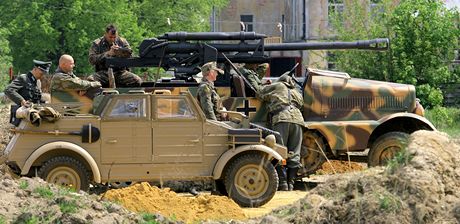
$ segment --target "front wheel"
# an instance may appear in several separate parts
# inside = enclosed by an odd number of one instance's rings
[[[299,169],[300,176],[307,176],[314,173],[321,168],[322,164],[326,161],[325,155],[326,151],[326,146],[322,138],[317,134],[313,132],[307,131],[303,133],[303,138],[301,151],[301,155],[300,155],[302,167],[303,168]]]
[[[225,185],[228,195],[238,204],[243,207],[258,207],[265,204],[272,199],[276,192],[278,184],[278,177],[274,167],[263,155],[257,154],[247,154],[239,157],[232,161],[226,170],[225,179]]]
[[[409,134],[402,132],[390,132],[381,136],[374,142],[369,151],[368,158],[368,166],[381,166],[386,165],[388,161],[394,157],[398,152],[406,148],[408,144]]]
[[[87,191],[89,187],[90,175],[84,165],[80,161],[75,159],[71,157],[62,156],[52,158],[48,161],[39,169],[38,174],[41,178],[50,183],[53,183],[57,185],[67,187],[78,191],[80,190]]]

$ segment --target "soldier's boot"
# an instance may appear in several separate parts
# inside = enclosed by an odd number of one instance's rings
[[[294,189],[294,184],[297,177],[297,174],[298,168],[288,168],[287,171],[287,177],[288,191],[293,191]]]
[[[287,191],[288,189],[288,187],[286,175],[286,171],[284,167],[280,165],[278,165],[275,167],[279,178],[278,191]]]

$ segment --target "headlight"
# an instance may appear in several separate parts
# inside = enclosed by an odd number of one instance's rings
[[[416,106],[413,112],[414,113],[420,116],[424,117],[424,115],[425,111],[423,107],[420,103],[420,101],[417,97],[416,102]]]
[[[266,145],[271,148],[274,148],[276,143],[276,139],[274,135],[272,134],[268,135],[265,138],[265,145]]]

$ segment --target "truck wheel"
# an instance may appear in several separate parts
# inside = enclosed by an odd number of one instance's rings
[[[84,165],[79,161],[73,158],[65,156],[58,156],[60,157],[55,157],[46,162],[38,171],[38,176],[50,183],[53,183],[60,186],[68,187],[77,191],[82,190],[87,191],[89,187],[90,178],[89,180],[90,175]]]
[[[304,176],[315,173],[316,170],[320,169],[322,165],[326,160],[325,156],[324,158],[323,150],[326,154],[326,146],[322,138],[318,134],[308,131],[303,134],[303,138],[300,158],[301,158],[302,167],[299,171],[300,175]]]
[[[232,161],[226,170],[224,183],[228,194],[237,204],[243,207],[258,207],[265,204],[272,199],[276,192],[278,184],[278,177],[274,167],[262,154],[247,154],[239,157]]]
[[[402,132],[390,132],[381,136],[374,142],[369,151],[368,158],[368,166],[380,166],[385,165],[391,159],[400,151],[406,148],[408,144],[409,134]]]

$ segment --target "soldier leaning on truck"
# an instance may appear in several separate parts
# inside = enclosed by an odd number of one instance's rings
[[[262,80],[266,73],[269,67],[268,63],[258,64],[247,64],[243,67],[239,68],[239,71],[244,75],[251,85],[255,88],[256,92],[258,92],[262,86]]]
[[[99,81],[103,87],[109,87],[108,68],[105,63],[105,59],[108,57],[119,57],[117,51],[122,48],[126,49],[130,49],[130,46],[126,39],[119,37],[117,29],[113,24],[110,24],[106,27],[104,36],[101,37],[93,41],[92,45],[89,51],[89,62],[95,66],[96,75],[95,73],[92,78],[96,81]],[[122,87],[139,87],[142,81],[141,78],[133,73],[129,72],[128,68],[113,68],[113,73],[115,78],[115,82],[117,86]]]
[[[51,66],[51,62],[46,62],[35,60],[33,59],[34,67],[31,71],[26,74],[22,74],[17,77],[6,87],[5,91],[5,95],[17,105],[11,105],[10,123],[18,126],[21,120],[16,118],[16,110],[22,106],[26,107],[30,107],[32,103],[35,104],[45,103],[42,99],[41,86],[40,80],[44,75],[49,73],[49,70]]]
[[[303,103],[302,95],[296,90],[294,79],[287,74],[289,73],[285,73],[275,83],[261,87],[258,96],[264,101],[268,103],[269,119],[273,130],[277,131],[281,134],[281,139],[277,139],[277,142],[282,142],[288,149],[289,156],[287,160],[286,170],[283,166],[276,166],[280,181],[279,184],[279,190],[293,190],[295,178],[296,178],[298,169],[301,167],[300,158],[300,154],[302,138],[302,127],[304,122],[301,110]]]
[[[101,83],[97,81],[91,81],[83,80],[79,78],[73,73],[73,69],[75,66],[73,57],[69,55],[65,54],[60,57],[59,61],[59,65],[56,71],[51,80],[51,91],[80,91],[79,94],[82,95],[87,95],[91,98],[98,94],[96,93],[101,91]]]
[[[225,118],[226,114],[218,113],[222,108],[219,95],[217,93],[214,86],[214,81],[216,80],[218,73],[223,74],[223,70],[216,67],[216,62],[209,62],[204,64],[201,69],[203,77],[197,91],[197,99],[207,119],[216,120],[220,120]]]

